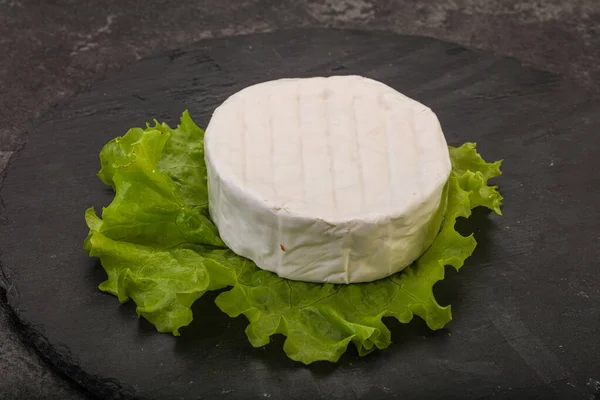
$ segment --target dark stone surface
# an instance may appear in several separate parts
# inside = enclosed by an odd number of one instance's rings
[[[0,226],[3,268],[14,287],[8,294],[9,305],[27,325],[20,328],[53,363],[91,391],[112,398],[264,398],[282,399],[331,398],[383,398],[393,395],[408,398],[516,398],[576,399],[596,396],[597,356],[600,352],[595,330],[600,316],[600,293],[596,269],[600,192],[586,189],[600,185],[599,174],[579,174],[579,170],[600,171],[600,145],[594,136],[600,121],[600,103],[556,75],[524,67],[516,60],[471,52],[457,45],[426,39],[379,33],[310,30],[215,40],[195,48],[152,57],[104,80],[43,118],[7,175],[3,192],[8,222]],[[453,306],[455,320],[447,329],[433,333],[416,324],[395,327],[392,347],[360,359],[350,350],[338,364],[317,364],[308,368],[286,359],[278,339],[264,349],[253,349],[243,336],[244,318],[229,319],[215,308],[210,294],[195,306],[196,321],[179,338],[159,333],[138,318],[131,306],[119,307],[115,299],[94,289],[104,276],[98,265],[81,251],[81,241],[87,232],[81,216],[87,206],[106,204],[112,196],[94,176],[98,168],[97,150],[118,132],[156,116],[172,123],[186,106],[201,126],[205,126],[214,107],[237,89],[264,79],[327,74],[343,66],[344,73],[365,75],[387,83],[436,110],[451,145],[475,140],[488,159],[504,158],[503,176],[498,181],[506,200],[502,218],[478,218],[479,248],[463,270],[439,286]],[[32,188],[44,195],[31,197]]]
[[[596,0],[579,0],[566,2],[559,0],[528,1],[462,0],[437,2],[397,0],[323,0],[319,1],[295,0],[270,1],[264,0],[194,0],[186,2],[148,1],[80,1],[56,0],[43,3],[31,0],[0,0],[0,142],[0,180],[5,163],[23,143],[28,130],[57,103],[86,88],[109,71],[118,69],[146,55],[187,44],[203,38],[234,35],[298,26],[331,26],[389,30],[401,33],[430,36],[452,41],[471,47],[513,56],[540,68],[562,73],[568,79],[594,92],[600,80],[600,7]],[[80,398],[58,376],[47,369],[37,356],[24,348],[8,322],[10,318],[2,305],[0,312],[0,398]],[[591,376],[588,387],[600,386]]]

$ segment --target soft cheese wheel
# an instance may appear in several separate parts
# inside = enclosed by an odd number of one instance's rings
[[[282,79],[250,86],[229,97],[214,113],[206,130],[205,151],[208,179],[210,213],[224,242],[236,253],[253,261],[261,268],[292,280],[339,283],[366,282],[386,277],[405,268],[421,255],[432,242],[440,227],[446,202],[446,185],[451,168],[447,144],[437,118],[429,108],[382,83],[359,76],[335,76],[326,78]]]

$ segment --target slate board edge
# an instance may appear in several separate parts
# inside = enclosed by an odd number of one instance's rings
[[[26,321],[19,310],[16,300],[19,296],[17,289],[13,287],[5,271],[8,267],[2,261],[2,249],[0,249],[0,301],[6,304],[12,326],[27,346],[31,348],[58,373],[83,389],[91,396],[102,399],[144,399],[135,395],[135,389],[114,379],[104,379],[88,373],[79,366],[76,357],[72,356],[66,346],[60,343],[52,344],[47,338],[42,329]],[[451,45],[457,48],[475,52],[481,51],[457,44],[428,37],[412,35],[401,35],[388,31],[375,29],[371,30],[359,29],[321,28],[293,28],[283,30],[289,32],[296,32],[301,35],[305,32],[326,31],[340,31],[356,35],[367,34],[378,34],[393,37],[408,37]],[[185,53],[192,50],[201,51],[219,42],[228,41],[227,37],[200,40],[188,45],[178,47],[142,58],[137,62],[172,56],[179,53]],[[122,68],[102,75],[92,82],[83,90],[64,100],[58,102],[42,115],[38,120],[31,124],[30,128],[37,127],[46,120],[50,120],[54,114],[64,106],[74,101],[78,95],[90,91],[94,85],[115,74],[119,74]],[[27,145],[30,134],[26,134],[22,145],[12,155],[5,169],[0,176],[0,224],[7,223],[2,200],[3,179],[6,175],[21,152]],[[557,78],[562,78],[555,74],[523,64],[515,57],[501,56],[491,53],[497,57],[515,61],[521,64],[523,69],[542,71]],[[235,36],[258,37],[269,35],[274,32],[266,32]]]
[[[14,331],[25,346],[35,352],[53,371],[73,385],[74,389],[83,391],[89,396],[100,399],[134,399],[134,390],[114,380],[100,378],[87,373],[79,366],[75,357],[71,356],[69,350],[62,344],[52,344],[47,338],[43,330],[28,322],[21,314],[15,300],[18,296],[18,291],[11,282],[6,273],[7,268],[2,261],[2,249],[0,249],[0,305],[8,314],[9,327]],[[8,218],[4,214],[5,210],[2,196],[3,182],[4,178],[21,152],[27,145],[30,134],[26,134],[23,143],[12,155],[5,169],[0,175],[0,224],[8,224]],[[80,93],[76,93],[73,98],[57,103],[54,107],[40,118],[37,123],[49,118],[54,114],[54,109],[68,103]],[[57,351],[61,346],[63,351]],[[95,82],[106,78],[102,77]]]
[[[3,252],[0,248],[0,306],[7,311],[10,328],[14,331],[25,346],[33,351],[55,372],[73,385],[76,390],[81,390],[89,396],[100,399],[142,399],[134,396],[135,390],[112,379],[105,379],[89,374],[80,367],[76,359],[62,343],[52,344],[47,338],[42,329],[28,322],[21,314],[16,301],[19,295],[17,290],[11,282],[6,273],[7,266],[2,262]],[[20,153],[27,145],[29,135],[27,134],[21,146],[14,152],[4,170],[0,175],[0,224],[8,223],[8,219],[4,214],[4,205],[2,196],[3,180]],[[70,99],[57,103],[54,109],[68,103],[80,93],[77,93]],[[49,118],[54,114],[54,110],[49,110],[38,122]],[[95,82],[106,79],[104,75]],[[62,348],[61,352],[57,348]]]

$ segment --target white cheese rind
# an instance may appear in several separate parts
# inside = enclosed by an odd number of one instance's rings
[[[263,269],[272,271],[285,278],[302,281],[340,283],[365,282],[383,278],[401,270],[418,258],[431,243],[440,226],[445,204],[445,187],[451,168],[447,145],[437,117],[429,108],[376,81],[358,76],[337,76],[326,78],[283,79],[251,86],[233,95],[215,110],[205,134],[205,156],[208,174],[210,212],[223,240],[235,253],[250,259]]]

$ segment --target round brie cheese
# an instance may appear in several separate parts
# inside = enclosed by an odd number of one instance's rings
[[[367,282],[386,277],[407,267],[429,247],[439,230],[446,205],[446,185],[451,169],[447,144],[437,117],[428,107],[377,81],[359,76],[335,76],[326,78],[282,79],[253,85],[234,94],[215,110],[205,133],[205,159],[207,167],[210,213],[224,242],[236,253],[253,261],[262,269],[272,271],[284,278],[301,281],[338,283]]]

